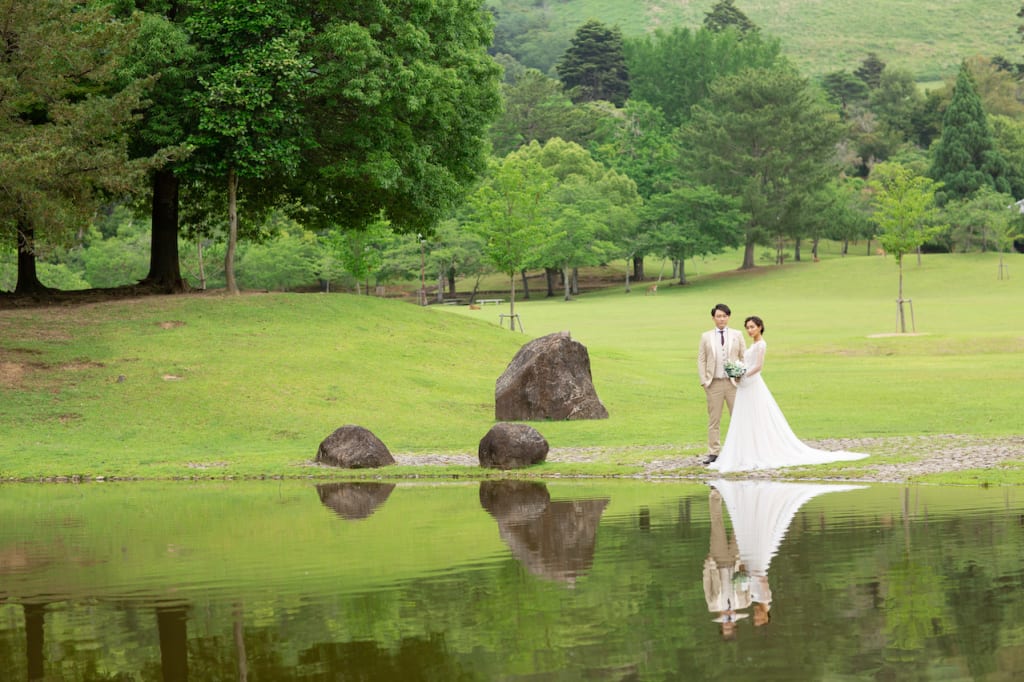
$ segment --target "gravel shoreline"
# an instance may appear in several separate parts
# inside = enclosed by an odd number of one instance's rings
[[[843,450],[869,453],[868,459],[848,463],[853,468],[846,476],[841,469],[830,472],[827,479],[833,481],[904,483],[918,476],[966,470],[999,468],[1013,462],[1024,464],[1024,435],[994,438],[960,435],[932,435],[926,436],[820,440],[807,442],[812,446],[828,450]],[[678,446],[665,445],[642,448],[650,456],[642,462],[643,472],[628,475],[633,478],[663,479],[710,478],[711,474],[694,473],[694,467],[700,467],[703,456],[680,455]],[[547,458],[549,463],[615,463],[618,453],[629,452],[631,462],[636,461],[637,448],[580,447],[576,448],[551,448]],[[448,455],[410,455],[394,454],[397,464],[417,466],[478,465],[477,456],[470,454]],[[790,473],[806,479],[801,467],[742,473],[743,478],[766,479],[786,479]]]

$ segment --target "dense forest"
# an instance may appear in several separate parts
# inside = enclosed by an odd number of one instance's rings
[[[379,291],[389,283],[417,281],[437,301],[463,287],[476,291],[482,276],[501,273],[512,288],[526,271],[546,273],[548,295],[575,295],[577,270],[621,259],[640,280],[647,255],[667,260],[683,284],[688,260],[737,248],[740,268],[816,257],[819,240],[876,240],[888,252],[1010,250],[1023,228],[1016,202],[1024,193],[1024,107],[1015,16],[1005,16],[996,54],[942,52],[956,62],[937,83],[939,62],[913,70],[869,49],[839,68],[814,68],[759,20],[763,3],[710,2],[694,17],[629,18],[628,31],[604,19],[583,18],[588,2],[386,0],[371,7],[332,0],[274,1],[255,7],[240,0],[54,0],[28,5],[10,0],[0,5],[5,18],[0,103],[0,290],[39,298],[61,290],[130,287],[135,291],[177,292],[196,288]],[[971,44],[976,34],[963,28],[949,44]]]

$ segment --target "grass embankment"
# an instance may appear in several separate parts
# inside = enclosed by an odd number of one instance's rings
[[[765,318],[770,353],[764,375],[799,436],[807,439],[875,437],[953,433],[995,437],[1020,433],[1020,400],[1024,383],[1024,279],[999,279],[997,254],[926,256],[919,267],[911,257],[905,265],[906,295],[913,297],[917,335],[894,335],[896,266],[891,258],[854,256],[734,273],[734,254],[691,268],[692,284],[660,287],[656,297],[617,286],[572,301],[538,300],[517,303],[526,335],[496,327],[501,307],[416,306],[392,301],[338,294],[201,295],[152,298],[71,307],[0,311],[0,479],[32,479],[62,476],[142,478],[329,475],[308,467],[321,440],[342,424],[361,424],[376,433],[394,453],[472,453],[493,422],[493,385],[519,347],[530,338],[565,329],[589,348],[596,389],[612,415],[609,420],[534,424],[555,448],[614,447],[614,461],[541,465],[538,474],[624,472],[649,457],[652,446],[683,456],[702,453],[706,416],[695,368],[696,340],[710,324],[709,308],[721,300],[733,306],[735,327],[752,312]],[[1009,273],[1021,273],[1024,256],[1008,256]],[[418,473],[415,467],[388,469],[389,475]],[[453,467],[448,473],[480,473]]]

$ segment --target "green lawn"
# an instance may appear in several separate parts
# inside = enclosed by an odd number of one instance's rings
[[[1020,400],[1024,387],[1024,255],[1007,256],[1011,278],[999,280],[996,254],[932,255],[905,263],[906,295],[913,298],[918,335],[895,335],[896,265],[891,257],[825,254],[819,263],[804,262],[737,273],[735,253],[687,266],[693,280],[686,287],[663,282],[656,297],[614,286],[573,300],[530,300],[517,303],[526,335],[496,327],[501,307],[429,306],[340,294],[187,295],[67,307],[0,311],[0,479],[66,475],[134,477],[304,475],[320,441],[341,424],[360,424],[372,430],[396,453],[472,453],[493,422],[494,382],[523,343],[537,336],[566,329],[589,349],[596,388],[612,416],[607,420],[534,424],[554,446],[672,447],[679,455],[700,453],[705,426],[703,394],[696,380],[695,355],[699,334],[710,325],[710,308],[721,300],[733,307],[736,327],[748,313],[764,317],[770,352],[764,375],[799,436],[810,439],[953,433],[992,436],[1020,433]],[[649,262],[648,273],[657,273],[661,264]]]

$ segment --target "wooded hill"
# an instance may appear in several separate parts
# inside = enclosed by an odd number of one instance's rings
[[[877,54],[885,63],[911,71],[919,81],[934,81],[953,76],[962,60],[979,54],[988,57],[1000,55],[1016,63],[1024,51],[1016,29],[1020,21],[1015,15],[1022,4],[1016,0],[963,0],[958,2],[938,3],[910,0],[737,0],[735,5],[765,32],[781,40],[785,51],[807,76],[817,76],[837,70],[855,68],[869,51]],[[619,27],[627,38],[674,26],[699,27],[715,0],[556,0],[542,3],[531,0],[488,0],[487,4],[498,11],[500,32],[512,33],[509,40],[519,52],[519,61],[545,71],[564,52],[574,31],[589,18]]]

